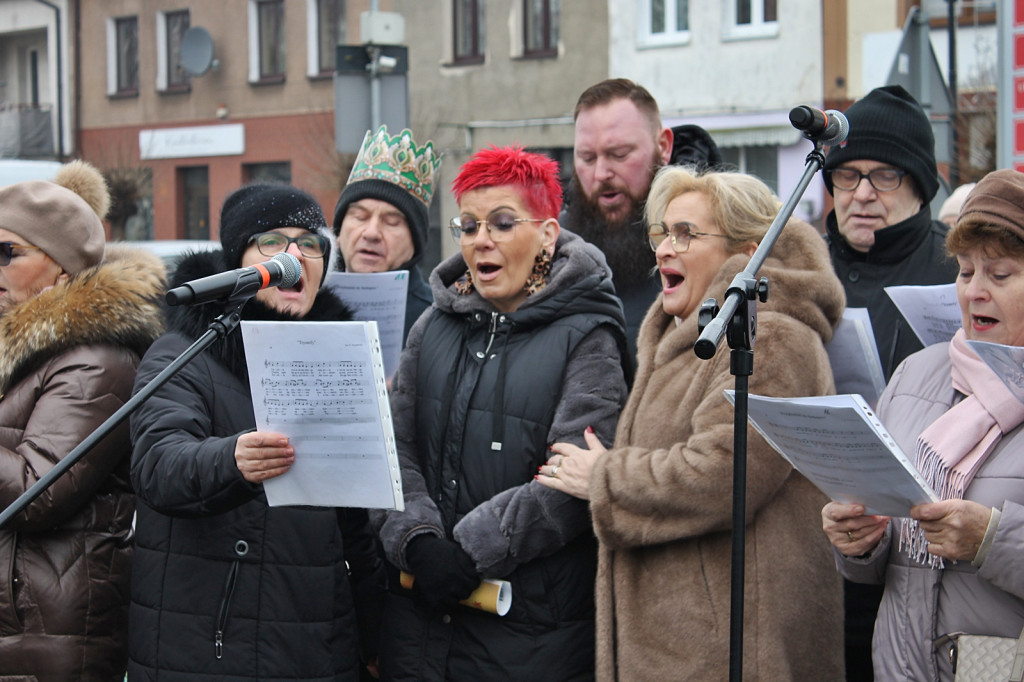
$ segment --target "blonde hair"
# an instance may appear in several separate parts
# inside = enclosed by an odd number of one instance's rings
[[[659,170],[652,182],[645,207],[644,218],[647,225],[661,222],[670,202],[682,194],[689,192],[700,192],[705,196],[712,218],[727,239],[727,250],[731,253],[739,252],[750,242],[759,243],[778,213],[781,203],[768,187],[759,178],[737,172],[698,172],[691,167],[665,166]]]

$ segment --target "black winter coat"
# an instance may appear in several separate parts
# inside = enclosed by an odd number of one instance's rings
[[[852,250],[839,232],[834,209],[827,217],[826,226],[832,264],[846,292],[847,307],[868,309],[886,381],[902,360],[924,347],[884,290],[887,286],[948,284],[954,282],[959,270],[957,263],[946,255],[945,240],[948,228],[945,224],[931,219],[929,206],[925,205],[918,214],[900,223],[875,232],[875,243],[867,253]]]
[[[366,573],[370,582],[380,575],[375,543],[367,527],[365,511],[322,508],[269,507],[262,487],[243,480],[233,456],[237,435],[255,428],[240,329],[235,330],[196,358],[146,402],[131,420],[134,449],[130,474],[139,498],[132,590],[129,676],[134,680],[210,680],[275,679],[353,682],[358,679],[359,655],[353,584]],[[135,390],[140,389],[205,331],[220,309],[215,305],[171,309],[168,333],[153,345],[140,366]],[[223,270],[219,253],[190,255],[177,270],[174,284]],[[321,290],[306,320],[350,320],[349,310],[332,294]],[[251,299],[243,310],[242,319],[287,319]],[[346,571],[346,558],[353,565],[353,577]]]
[[[512,607],[504,618],[460,606],[449,613],[432,612],[414,593],[396,589],[389,602],[380,655],[384,680],[587,680],[593,677],[595,543],[586,502],[542,486],[533,480],[553,441],[583,442],[582,433],[589,424],[609,443],[626,393],[623,366],[625,342],[622,312],[601,253],[564,229],[558,242],[548,286],[530,297],[513,313],[499,313],[475,292],[461,297],[451,286],[466,270],[460,255],[443,262],[432,274],[435,304],[413,328],[392,389],[392,408],[402,466],[406,511],[385,514],[381,537],[390,562],[407,571],[405,548],[411,539],[426,532],[455,539],[474,560],[480,574],[512,582]]]

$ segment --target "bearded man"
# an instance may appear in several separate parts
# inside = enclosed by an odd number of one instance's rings
[[[566,207],[558,222],[602,250],[612,271],[614,284],[625,310],[630,355],[635,358],[637,333],[644,316],[660,291],[660,280],[654,276],[655,258],[649,246],[642,217],[644,204],[655,172],[665,164],[691,165],[700,169],[721,165],[722,158],[716,145],[706,131],[696,125],[686,125],[671,129],[663,126],[657,102],[644,87],[627,79],[608,79],[590,87],[579,96],[574,112],[574,173]]]

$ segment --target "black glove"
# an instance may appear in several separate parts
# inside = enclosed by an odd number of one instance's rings
[[[480,583],[480,576],[476,571],[474,561],[461,547],[458,543],[430,534],[425,534],[412,539],[406,550],[406,558],[415,578],[413,589],[434,609],[447,609],[467,598]]]

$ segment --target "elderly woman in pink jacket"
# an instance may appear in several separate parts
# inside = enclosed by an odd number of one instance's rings
[[[1024,405],[968,344],[968,340],[1024,347],[1024,175],[1009,169],[988,174],[971,192],[947,241],[947,249],[961,267],[956,287],[963,325],[949,344],[933,345],[907,358],[894,374],[878,405],[878,413],[903,450],[914,457],[917,465],[942,500],[913,507],[907,520],[865,514],[863,505],[830,503],[822,510],[823,526],[833,546],[840,572],[853,581],[886,585],[874,632],[872,657],[877,680],[954,680],[956,633],[1017,638],[1024,627],[1024,573],[1021,569],[1024,521]]]

